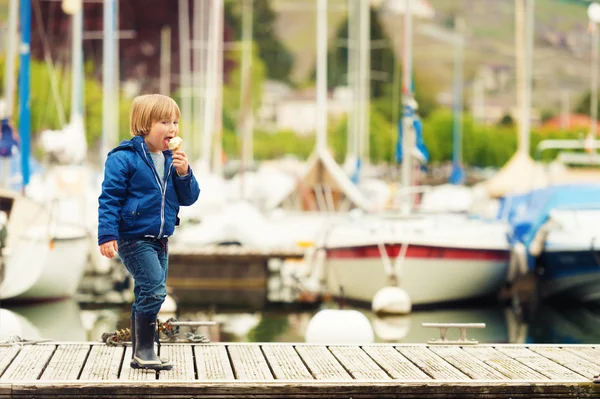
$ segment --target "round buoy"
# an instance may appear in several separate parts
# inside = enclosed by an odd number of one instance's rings
[[[374,343],[374,334],[372,326],[367,317],[358,311],[354,310],[324,309],[315,314],[308,323],[305,333],[305,341],[309,343]]]
[[[374,297],[372,303],[372,310],[377,314],[407,314],[411,312],[412,304],[410,297],[403,289],[395,286],[388,286],[379,290]]]

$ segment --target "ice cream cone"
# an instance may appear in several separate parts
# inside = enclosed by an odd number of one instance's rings
[[[169,149],[175,152],[179,151],[180,148],[182,143],[182,139],[179,137],[173,137],[169,142]]]

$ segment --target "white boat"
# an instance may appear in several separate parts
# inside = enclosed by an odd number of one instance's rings
[[[392,264],[397,265],[398,286],[408,294],[414,306],[466,301],[496,295],[506,281],[510,251],[506,236],[508,224],[498,221],[488,221],[471,218],[465,215],[440,215],[418,216],[401,219],[387,219],[374,215],[332,227],[323,243],[326,253],[325,278],[327,290],[334,295],[369,304],[379,290],[391,284],[390,275],[394,275],[394,270],[389,270]]]
[[[5,246],[2,251],[2,278],[0,284],[0,299],[10,299],[22,294],[31,288],[38,280],[41,275],[50,250],[51,240],[47,233],[50,217],[48,212],[39,204],[11,190],[0,190],[0,197],[1,210],[7,215],[6,227],[8,232]]]
[[[600,235],[597,224],[600,220],[600,209],[591,209],[587,210],[555,210],[550,213],[551,221],[543,244],[543,248],[539,254],[536,267],[537,271],[540,297],[544,299],[551,298],[595,305],[600,303]]]
[[[594,184],[581,185],[572,184],[550,186],[546,188],[532,191],[515,199],[515,208],[510,237],[514,259],[520,276],[530,274],[536,277],[537,288],[536,295],[543,300],[555,300],[596,305],[600,302],[600,266],[598,222],[600,222],[600,185]]]
[[[90,240],[87,232],[84,228],[76,226],[59,226],[50,237],[50,249],[47,253],[41,272],[33,285],[27,290],[13,298],[16,301],[43,302],[71,298],[76,292],[87,265],[90,249]]]
[[[12,190],[1,190],[0,194],[1,210],[7,214],[7,237],[6,246],[3,250],[3,277],[0,284],[0,299],[16,301],[39,302],[51,301],[71,297],[75,294],[89,259],[91,244],[89,232],[74,203],[65,197],[47,205],[24,196]],[[72,220],[64,219],[63,214],[71,214]],[[79,223],[74,222],[78,217]]]

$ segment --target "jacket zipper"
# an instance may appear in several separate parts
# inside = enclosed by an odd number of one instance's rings
[[[164,225],[164,213],[166,198],[166,188],[171,172],[171,165],[169,165],[168,171],[165,180],[164,188],[160,182],[160,178],[153,163],[154,162],[149,161],[144,147],[142,142],[141,144],[142,150],[146,161],[150,166],[153,172],[153,174],[158,185],[161,193],[161,223],[158,236],[157,238],[162,238],[162,236]]]

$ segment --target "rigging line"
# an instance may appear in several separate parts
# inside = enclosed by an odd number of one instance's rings
[[[52,92],[54,99],[61,128],[65,126],[65,113],[58,89],[58,84],[56,75],[44,27],[40,4],[40,0],[38,0],[33,2],[35,15],[37,21],[36,25],[39,36],[42,42],[44,57],[48,71]]]

